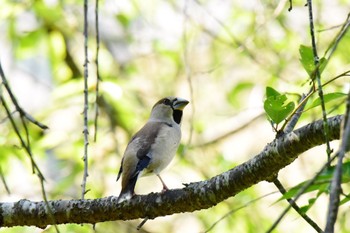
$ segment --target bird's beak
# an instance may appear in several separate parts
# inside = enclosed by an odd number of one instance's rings
[[[173,109],[178,110],[182,110],[186,107],[185,106],[190,102],[186,100],[181,98],[177,98],[173,103]]]

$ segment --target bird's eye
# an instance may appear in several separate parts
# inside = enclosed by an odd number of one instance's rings
[[[171,105],[171,101],[168,99],[164,99],[163,103],[166,105]]]

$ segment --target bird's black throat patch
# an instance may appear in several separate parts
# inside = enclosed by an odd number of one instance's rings
[[[182,116],[183,114],[182,110],[175,110],[177,109],[173,110],[173,118],[176,123],[179,124],[181,123]]]

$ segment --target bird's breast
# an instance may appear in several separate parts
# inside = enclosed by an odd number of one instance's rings
[[[175,155],[181,140],[181,131],[179,125],[173,125],[171,126],[163,127],[159,132],[154,144],[152,146],[150,151],[151,155],[151,160],[149,165],[146,170],[146,173],[150,172],[158,174],[169,164]]]

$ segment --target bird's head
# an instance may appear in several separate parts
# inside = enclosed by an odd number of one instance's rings
[[[178,97],[166,97],[160,100],[153,106],[151,114],[151,119],[162,120],[167,121],[172,120],[179,124],[181,123],[182,113],[182,112],[185,107],[185,106],[190,102],[186,100]]]

